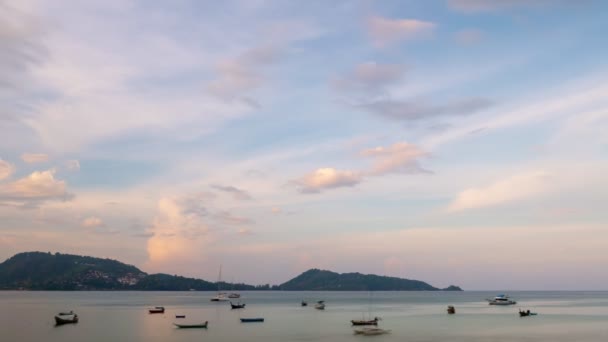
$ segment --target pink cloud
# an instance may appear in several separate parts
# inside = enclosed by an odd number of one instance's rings
[[[382,47],[392,43],[396,43],[402,41],[422,38],[431,36],[436,26],[437,25],[431,22],[413,19],[390,19],[377,16],[374,16],[368,19],[368,32],[374,44],[379,47]]]

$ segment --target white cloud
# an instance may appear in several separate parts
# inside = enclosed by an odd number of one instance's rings
[[[549,182],[550,176],[547,172],[537,171],[516,175],[484,187],[467,189],[461,192],[448,207],[448,212],[456,212],[465,210],[495,206],[532,197],[540,194],[546,191],[550,186]]]
[[[77,160],[69,160],[65,162],[65,166],[67,170],[72,171],[79,171],[80,169],[80,162]]]
[[[14,170],[14,166],[8,162],[1,159],[0,160],[0,180],[2,180],[9,177],[13,174]]]
[[[66,200],[72,196],[67,191],[67,187],[65,181],[59,180],[54,177],[55,170],[48,170],[46,171],[37,171],[24,178],[12,182],[0,184],[0,200],[9,201],[33,201],[56,200]]]
[[[37,153],[25,153],[21,155],[21,158],[24,162],[29,163],[41,163],[46,162],[49,160],[49,156],[47,154]]]
[[[368,21],[368,32],[373,41],[374,45],[381,47],[389,44],[407,40],[417,39],[430,36],[437,25],[431,22],[413,19],[390,19],[377,16],[373,16]]]
[[[418,159],[428,155],[428,154],[415,145],[404,142],[399,142],[387,147],[381,146],[360,151],[362,156],[374,159],[374,164],[369,174],[376,176],[392,173],[422,173],[429,172],[419,165]]]
[[[339,170],[332,168],[319,168],[311,173],[293,182],[299,189],[300,192],[305,193],[317,193],[327,189],[343,187],[351,187],[361,182],[362,180],[360,173],[346,170]]]
[[[104,223],[100,218],[92,216],[92,217],[85,218],[81,223],[81,226],[85,228],[95,228],[100,227],[104,225]]]

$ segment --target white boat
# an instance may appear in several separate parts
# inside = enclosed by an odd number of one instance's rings
[[[377,335],[387,334],[391,332],[391,330],[384,329],[375,327],[364,327],[366,328],[355,329],[354,332],[355,334],[359,334],[368,336]]]
[[[322,310],[326,309],[325,308],[325,304],[324,301],[319,301],[314,305],[315,309]]]
[[[218,278],[218,292],[215,296],[210,299],[210,301],[217,302],[229,301],[229,299],[226,293],[222,292],[221,291],[221,278],[222,266],[220,265],[219,273]]]
[[[516,301],[510,299],[508,295],[503,294],[499,294],[493,299],[488,299],[489,305],[499,305],[504,306],[509,305],[513,305],[517,303]]]

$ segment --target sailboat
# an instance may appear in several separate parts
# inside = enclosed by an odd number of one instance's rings
[[[231,292],[228,296],[228,298],[235,299],[235,298],[239,298],[242,296],[239,293],[235,292],[234,287],[234,278],[232,281],[232,288]]]
[[[217,302],[227,301],[229,300],[224,292],[221,292],[221,282],[222,266],[220,265],[218,280],[218,292],[215,296],[210,299],[210,301]]]

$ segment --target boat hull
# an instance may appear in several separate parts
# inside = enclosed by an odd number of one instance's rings
[[[78,323],[79,319],[78,320],[78,316],[68,317],[67,318],[65,314],[63,317],[59,316],[55,316],[55,321],[56,325],[73,324]]]
[[[180,324],[174,323],[174,324],[177,328],[184,329],[189,329],[202,328],[206,328],[208,327],[208,323],[207,321],[201,324]]]
[[[240,321],[243,323],[263,322],[264,322],[264,318],[240,318]]]
[[[378,320],[351,320],[351,324],[354,326],[363,326],[378,325]]]

